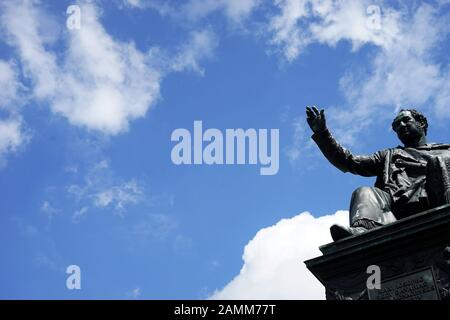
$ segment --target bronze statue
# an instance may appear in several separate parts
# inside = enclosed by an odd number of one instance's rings
[[[352,235],[356,235],[366,231],[441,205],[450,203],[450,144],[427,143],[427,137],[428,123],[426,117],[415,109],[402,109],[392,123],[393,129],[404,146],[379,151],[369,156],[354,155],[348,150],[344,148],[333,138],[326,125],[324,110],[319,111],[316,107],[307,107],[306,111],[308,124],[314,133],[312,137],[326,158],[335,166],[342,171],[368,177],[373,175],[377,177],[374,187],[361,187],[354,191],[350,205],[350,227],[333,225],[330,229],[333,240],[338,240]]]

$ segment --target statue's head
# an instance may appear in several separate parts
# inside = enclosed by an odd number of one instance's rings
[[[428,123],[426,118],[423,114],[418,111],[414,109],[402,109],[394,120],[392,124],[392,129],[396,132],[399,139],[406,145],[408,145],[414,142],[418,141],[422,138],[427,135]]]

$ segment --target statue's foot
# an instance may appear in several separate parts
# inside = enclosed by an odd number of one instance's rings
[[[357,235],[365,232],[369,230],[363,227],[348,227],[335,224],[330,227],[330,229],[331,235],[334,241],[335,241],[355,235]]]

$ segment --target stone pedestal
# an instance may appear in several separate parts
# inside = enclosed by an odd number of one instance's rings
[[[443,299],[450,300],[450,205],[446,205],[403,219],[391,224],[369,231],[363,234],[340,240],[320,247],[323,255],[313,259],[305,261],[307,267],[325,287],[327,300],[345,299],[354,300],[360,299],[387,300],[416,299]],[[367,289],[367,280],[373,273],[368,266],[378,266],[380,271],[381,288],[372,290]]]

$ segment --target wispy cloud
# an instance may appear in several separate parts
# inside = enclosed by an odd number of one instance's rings
[[[128,297],[133,298],[131,299],[136,299],[140,297],[142,293],[141,289],[138,287],[137,287],[133,289],[132,290],[127,292],[126,295]]]
[[[261,0],[190,0],[182,2],[174,0],[175,1],[147,0],[122,0],[128,7],[151,9],[158,11],[163,16],[167,16],[175,19],[193,22],[198,21],[214,13],[218,12],[223,14],[232,25],[239,25],[245,22],[246,20],[262,2]]]
[[[161,246],[161,245],[179,255],[184,255],[192,250],[193,240],[190,236],[186,235],[179,221],[175,215],[168,213],[153,213],[156,209],[146,208],[133,215],[125,216],[123,222],[114,229],[114,234],[119,237],[129,246],[130,250],[140,250],[151,247],[156,243]]]
[[[131,180],[126,182],[123,182],[119,185],[115,185],[104,190],[97,192],[94,196],[94,202],[97,207],[104,207],[113,206],[117,210],[123,210],[127,204],[137,204],[143,195],[143,191],[135,179]]]
[[[218,41],[214,33],[208,29],[203,29],[205,30],[191,32],[189,39],[179,50],[179,53],[171,59],[171,64],[170,69],[174,71],[183,71],[188,70],[204,74],[204,69],[199,65],[199,61],[211,58],[218,44]]]
[[[54,207],[53,206],[48,200],[45,200],[42,204],[40,210],[46,215],[49,220],[52,220],[55,215],[59,213],[59,210]]]
[[[21,217],[17,216],[13,216],[11,219],[13,223],[17,226],[20,235],[21,235],[25,237],[33,237],[39,234],[39,229],[34,225],[27,222]]]
[[[302,153],[306,151],[304,148],[304,142],[306,139],[306,135],[305,118],[301,116],[297,116],[287,124],[290,125],[293,132],[292,136],[292,140],[287,147],[283,150],[287,157],[290,163],[293,164],[299,159]]]
[[[161,214],[147,214],[144,218],[137,222],[133,225],[131,230],[132,236],[138,238],[142,240],[147,240],[152,238],[157,239],[164,239],[175,232],[178,227],[178,225],[174,219],[167,215]]]
[[[86,215],[89,209],[89,207],[85,206],[75,211],[72,216],[72,222],[75,223],[75,224],[80,222],[82,218]]]
[[[260,1],[258,0],[190,0],[182,7],[186,14],[189,19],[194,20],[200,19],[214,12],[218,11],[222,11],[229,20],[234,23],[240,23],[247,18],[258,5],[259,5]]]
[[[113,212],[122,216],[129,206],[138,204],[143,201],[145,193],[144,188],[140,185],[136,179],[131,179],[126,181],[116,176],[106,160],[102,160],[91,168],[87,170],[82,183],[68,185],[66,189],[70,197],[74,199],[79,208],[75,212],[73,216],[73,222],[79,222],[81,217],[85,216],[90,208],[113,209]]]
[[[53,271],[60,272],[64,269],[63,268],[60,262],[60,258],[58,257],[49,256],[48,254],[42,252],[38,252],[34,255],[34,259],[33,262],[39,267],[47,269]]]

